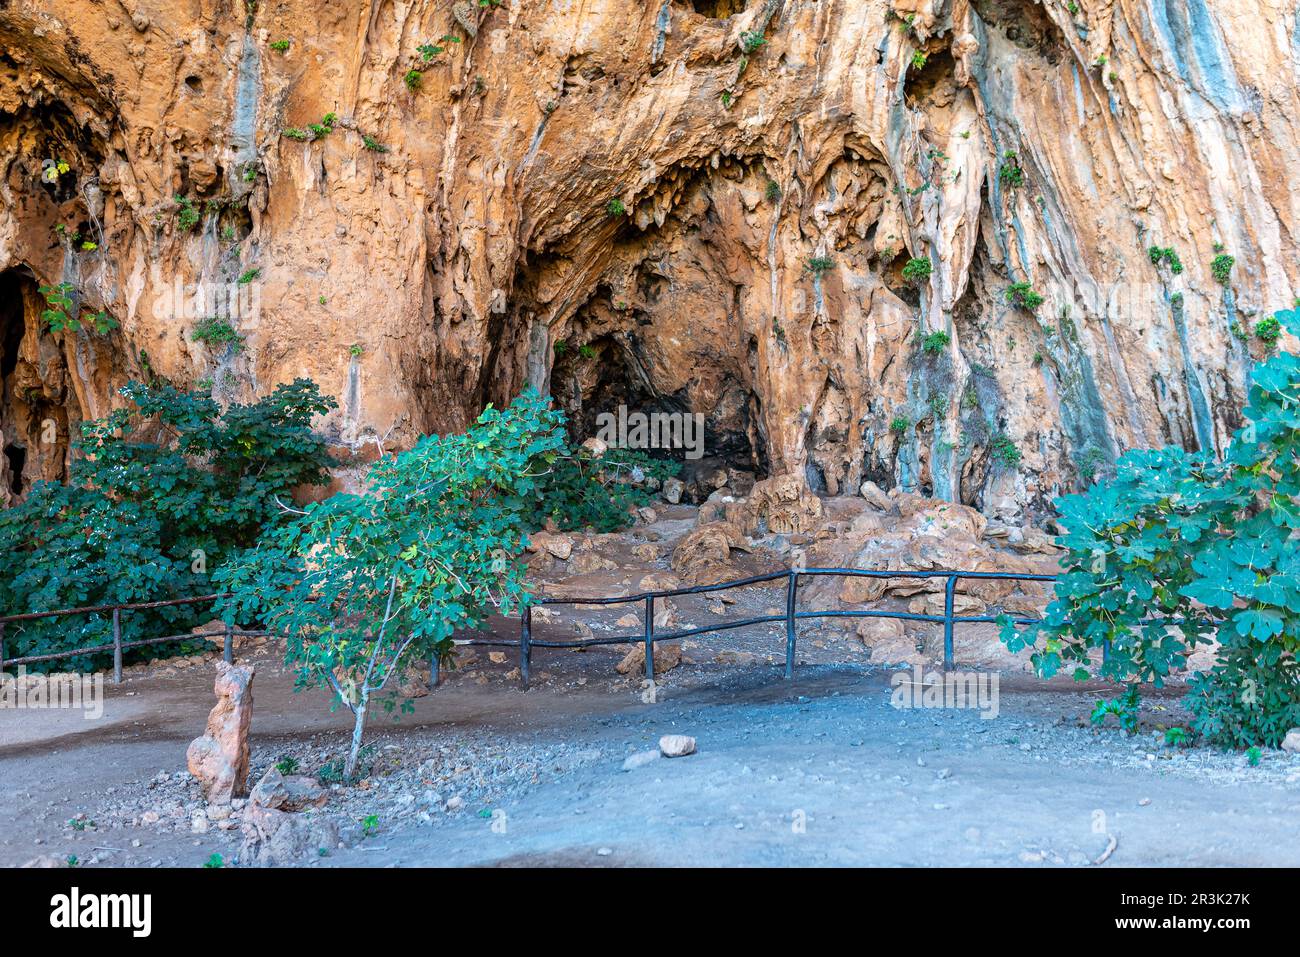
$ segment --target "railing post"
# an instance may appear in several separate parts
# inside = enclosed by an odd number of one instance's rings
[[[114,683],[119,685],[122,681],[122,644],[121,637],[120,608],[114,607],[112,614],[112,627],[114,647]]]
[[[225,626],[223,640],[223,660],[228,664],[233,664],[233,626],[227,622]]]
[[[645,655],[645,677],[652,685],[655,679],[654,664],[654,595],[647,595],[645,601],[644,645]]]
[[[954,659],[953,643],[955,591],[958,576],[950,575],[946,580],[945,589],[944,612],[944,670],[949,671],[953,669]]]
[[[520,673],[522,686],[526,691],[529,687],[530,675],[531,651],[531,604],[523,609],[521,617],[520,652]]]
[[[785,679],[791,679],[793,675],[797,635],[796,637],[795,616],[796,598],[798,582],[798,572],[791,569],[787,582],[786,610],[785,614],[786,636],[786,656]]]
[[[6,653],[5,632],[6,623],[0,620],[0,676],[4,675],[4,666]]]
[[[440,666],[441,658],[436,648],[430,653],[430,691],[436,689],[440,683]]]

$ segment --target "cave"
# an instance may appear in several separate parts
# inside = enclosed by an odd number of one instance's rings
[[[37,480],[65,481],[66,477],[69,425],[81,421],[82,415],[74,393],[68,387],[63,354],[51,337],[40,337],[34,330],[38,329],[43,303],[35,278],[24,268],[13,268],[0,272],[0,451],[0,505],[12,504],[22,498]],[[37,343],[28,339],[37,334]]]
[[[4,447],[4,454],[7,461],[8,477],[8,485],[10,492],[16,496],[22,494],[24,490],[23,476],[26,457],[26,450],[19,445],[10,443]]]
[[[728,18],[746,9],[749,0],[685,0],[684,5],[691,9],[697,14],[714,19],[723,19]]]

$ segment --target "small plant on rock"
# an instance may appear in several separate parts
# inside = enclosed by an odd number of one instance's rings
[[[177,225],[180,230],[187,232],[192,230],[197,224],[200,218],[199,210],[190,199],[177,195],[173,198],[178,207],[177,218]]]
[[[1214,257],[1211,263],[1211,272],[1214,279],[1218,284],[1226,287],[1230,285],[1231,279],[1231,272],[1235,263],[1235,257],[1225,253],[1220,253]]]
[[[1022,459],[1022,453],[1011,438],[1004,433],[999,433],[994,439],[990,447],[990,451],[993,458],[1007,466],[1014,468],[1019,465]]]
[[[1015,307],[1031,312],[1037,309],[1044,301],[1044,297],[1034,289],[1029,282],[1018,282],[1010,285],[1006,291],[1006,301]]]
[[[1153,245],[1148,248],[1148,255],[1152,264],[1158,266],[1163,263],[1169,266],[1171,273],[1175,275],[1182,274],[1184,267],[1175,249],[1171,247],[1161,247]]]
[[[1003,162],[999,167],[998,176],[999,182],[1004,188],[1015,189],[1024,185],[1024,172],[1018,160],[1018,156],[1015,151],[1007,150],[1003,156]]]
[[[928,258],[910,258],[901,271],[903,279],[913,286],[919,286],[928,281],[932,273],[932,261]]]
[[[937,330],[922,337],[920,341],[923,353],[931,355],[940,355],[951,342],[951,337],[946,331]]]
[[[1255,326],[1254,333],[1257,338],[1271,348],[1275,346],[1282,333],[1282,328],[1278,319],[1274,316],[1269,316],[1259,321]]]
[[[607,203],[606,210],[608,217],[621,217],[626,215],[627,210],[623,201],[619,198],[613,198]]]
[[[212,317],[204,319],[197,323],[192,334],[195,341],[203,342],[211,348],[228,346],[232,354],[237,354],[243,350],[244,338],[225,318]]]
[[[819,278],[835,266],[834,259],[828,256],[813,256],[808,259],[806,263],[806,269],[815,276]]]

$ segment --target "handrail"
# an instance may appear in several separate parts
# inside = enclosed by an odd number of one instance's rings
[[[49,611],[0,616],[0,675],[7,665],[21,665],[112,652],[114,660],[114,684],[121,684],[123,667],[123,652],[129,649],[168,642],[221,636],[223,640],[223,659],[228,663],[233,663],[233,640],[235,636],[260,636],[268,632],[237,629],[227,623],[220,632],[188,633],[128,641],[122,641],[121,611],[141,610],[201,603],[227,597],[229,593],[215,593],[207,595],[165,600],[128,603],[118,603]],[[44,618],[111,612],[113,643],[107,645],[91,646],[44,654],[7,658],[5,630],[7,623],[36,620]]]
[[[755,625],[784,622],[786,632],[786,679],[793,677],[798,621],[816,618],[883,618],[944,624],[944,670],[954,667],[954,626],[958,623],[995,623],[1003,616],[962,616],[954,614],[956,583],[962,580],[1055,581],[1057,576],[1045,574],[949,570],[883,570],[828,567],[802,567],[782,570],[717,584],[683,587],[608,597],[540,597],[524,608],[520,620],[520,636],[517,642],[494,639],[460,641],[456,644],[476,646],[519,647],[520,679],[524,689],[529,686],[532,648],[579,648],[600,645],[645,644],[645,677],[654,682],[654,643]],[[798,579],[829,576],[892,579],[944,578],[944,615],[870,610],[797,611]],[[708,626],[665,632],[654,631],[654,607],[655,599],[727,590],[786,579],[785,613],[723,622]],[[566,641],[538,640],[532,637],[532,609],[539,605],[610,605],[644,603],[643,632],[639,635],[613,636]],[[1037,624],[1041,619],[1012,617],[1011,621],[1021,625]],[[437,684],[439,664],[435,656],[432,662],[433,682]]]
[[[949,570],[884,570],[829,567],[790,568],[720,583],[641,592],[622,596],[577,597],[538,597],[524,607],[520,620],[520,635],[517,641],[493,638],[458,640],[457,645],[519,648],[521,684],[529,687],[532,648],[573,648],[642,643],[645,648],[645,675],[654,681],[654,643],[764,624],[786,624],[786,679],[793,677],[798,621],[820,618],[881,618],[944,624],[944,670],[954,667],[954,626],[959,623],[995,623],[1004,616],[954,614],[956,586],[960,580],[1055,581],[1057,576],[1045,574]],[[24,664],[110,652],[114,655],[114,683],[122,681],[122,654],[125,649],[194,638],[223,637],[223,659],[233,663],[233,636],[266,636],[266,631],[236,629],[227,623],[221,632],[192,633],[123,642],[121,630],[121,612],[200,603],[229,596],[226,592],[159,601],[112,604],[0,616],[0,674],[6,665]],[[936,615],[903,611],[853,610],[798,611],[797,604],[799,579],[831,576],[882,579],[944,579],[944,614]],[[653,629],[656,599],[730,590],[782,580],[786,580],[785,613],[719,622],[713,625],[659,632]],[[11,659],[6,657],[5,630],[6,623],[108,611],[112,613],[113,644]],[[643,603],[644,626],[640,635],[622,635],[566,641],[538,640],[532,636],[532,610],[539,605],[614,605]],[[435,655],[431,662],[433,684],[438,682],[439,660]],[[1021,625],[1036,624],[1042,619],[1012,617],[1011,621]]]

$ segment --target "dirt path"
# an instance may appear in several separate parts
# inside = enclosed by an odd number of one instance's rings
[[[343,823],[343,847],[331,848],[311,865],[676,865],[893,864],[1087,866],[1115,843],[1106,865],[1300,865],[1293,824],[1300,809],[1300,757],[1267,751],[1259,767],[1249,767],[1242,756],[1162,747],[1152,724],[1179,720],[1172,696],[1152,702],[1143,734],[1133,738],[1085,724],[1097,692],[1003,679],[997,718],[985,721],[976,710],[898,710],[890,705],[890,672],[860,664],[804,664],[792,683],[761,662],[685,665],[666,676],[657,703],[643,703],[640,682],[610,676],[616,652],[542,654],[540,682],[526,694],[508,676],[512,662],[487,662],[461,670],[399,723],[376,721],[370,737],[374,770],[361,788],[336,789],[327,810]],[[99,865],[200,864],[216,852],[233,862],[240,843],[237,829],[191,831],[198,787],[183,773],[185,745],[201,728],[210,702],[210,671],[202,666],[110,687],[103,721],[69,731],[66,715],[45,723],[39,713],[6,712],[0,756],[0,864],[13,866],[41,855]],[[289,755],[309,772],[340,752],[347,723],[317,693],[293,694],[289,677],[265,651],[255,680],[254,773]],[[623,770],[625,758],[654,748],[661,734],[677,732],[697,737],[698,754]],[[357,822],[374,813],[378,829],[364,838]]]

